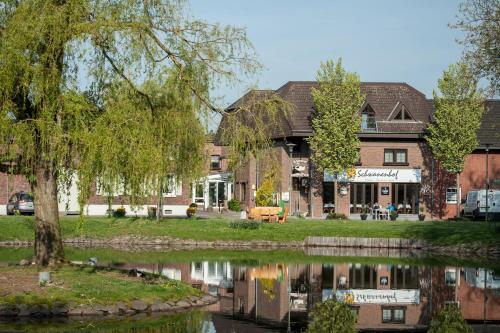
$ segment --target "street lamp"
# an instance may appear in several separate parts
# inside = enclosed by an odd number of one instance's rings
[[[292,180],[293,180],[292,176],[293,170],[293,150],[296,145],[297,144],[292,143],[288,142],[290,143],[286,143],[286,145],[288,148],[290,156],[290,170],[289,189],[289,205],[290,215],[292,215]]]
[[[488,221],[488,213],[489,205],[488,201],[489,189],[489,172],[488,168],[489,152],[489,147],[491,146],[490,142],[485,144],[486,156],[486,200],[486,204],[485,219],[487,223]]]

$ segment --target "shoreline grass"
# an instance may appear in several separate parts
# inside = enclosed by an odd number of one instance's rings
[[[79,228],[79,217],[61,217],[60,224],[63,238],[68,238],[81,236],[104,239],[108,239],[119,236],[132,235],[148,237],[166,236],[183,239],[214,241],[257,240],[282,241],[302,241],[308,236],[372,237],[421,239],[437,245],[454,245],[465,244],[500,245],[500,234],[495,232],[491,226],[484,222],[426,221],[383,221],[319,220],[292,219],[284,225],[276,224],[262,223],[258,229],[235,229],[228,227],[231,221],[226,219],[165,219],[159,222],[142,218],[125,218],[85,217],[83,228]],[[15,240],[34,240],[34,222],[33,217],[21,216],[2,216],[0,220],[0,241]]]
[[[167,301],[177,301],[192,296],[202,296],[201,292],[182,282],[160,278],[148,281],[139,278],[133,279],[118,271],[85,266],[80,267],[65,265],[51,272],[52,283],[34,290],[29,290],[5,296],[0,299],[0,304],[25,304],[29,305],[44,304],[50,305],[56,302],[66,304],[72,302],[79,304],[113,304],[119,301],[127,303],[135,299],[139,299],[147,303],[151,303],[156,300]],[[35,267],[29,267],[10,266],[0,268],[0,276],[4,275],[13,276],[21,275],[26,276],[32,275],[34,280],[37,281],[39,270]]]

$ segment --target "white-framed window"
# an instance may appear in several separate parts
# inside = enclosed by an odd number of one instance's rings
[[[100,177],[99,176],[96,180],[96,195],[99,196],[109,196],[114,197],[121,196],[125,194],[125,181],[123,177],[119,177],[116,181],[111,184],[109,184],[111,191],[112,192],[106,191],[104,183]]]
[[[458,201],[458,192],[456,187],[450,187],[446,189],[446,203],[449,204],[456,204]]]
[[[165,186],[163,194],[164,197],[174,197],[182,195],[182,181],[178,181],[174,175],[168,175],[165,184]]]

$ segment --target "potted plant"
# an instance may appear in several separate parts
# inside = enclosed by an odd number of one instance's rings
[[[389,216],[390,216],[390,220],[393,221],[395,221],[398,216],[398,215],[397,211],[393,210],[391,210]]]
[[[368,212],[368,207],[367,209],[366,207],[362,209],[362,212],[360,216],[361,218],[361,220],[367,220]]]
[[[186,214],[187,212],[187,217],[189,218],[195,215],[197,210],[197,204],[195,203],[191,203],[188,208]]]
[[[422,208],[421,206],[419,209],[420,214],[418,216],[419,221],[424,221],[425,219],[425,214],[423,214],[424,210],[423,206]]]
[[[148,217],[149,219],[153,219],[156,218],[157,212],[157,207],[148,207]]]
[[[113,211],[113,214],[115,218],[121,218],[125,216],[126,215],[126,211],[124,207],[122,206]]]

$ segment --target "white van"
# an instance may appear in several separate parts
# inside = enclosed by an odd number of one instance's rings
[[[468,192],[464,203],[464,207],[463,211],[465,216],[475,218],[485,218],[486,208],[486,189],[480,189],[478,190],[472,190]],[[491,188],[488,192],[488,211],[489,219],[500,219],[500,190],[491,190]]]

